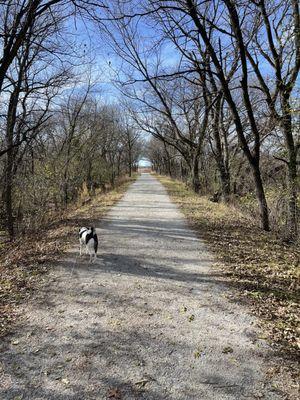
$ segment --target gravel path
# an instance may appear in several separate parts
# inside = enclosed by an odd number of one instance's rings
[[[20,327],[17,333],[7,338],[1,346],[0,365],[1,370],[0,399],[19,400],[56,399],[115,399],[130,400],[139,399],[172,400],[283,399],[271,389],[264,374],[266,358],[270,351],[265,343],[257,337],[257,321],[245,308],[230,301],[229,291],[222,282],[222,276],[211,267],[212,258],[203,244],[188,226],[184,218],[170,199],[162,185],[151,175],[143,174],[130,188],[124,197],[97,226],[100,248],[97,264],[88,265],[88,257],[79,258],[77,244],[51,272],[42,288],[26,306]]]

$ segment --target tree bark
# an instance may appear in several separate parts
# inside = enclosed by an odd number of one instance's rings
[[[87,164],[87,171],[86,176],[87,188],[90,196],[92,194],[93,188],[92,170],[92,163],[91,159],[88,159]]]
[[[132,175],[132,147],[130,142],[130,138],[129,137],[128,150],[128,172],[130,178]]]
[[[221,186],[222,200],[226,203],[229,199],[230,194],[231,190],[230,179],[230,173],[228,165],[228,163],[224,154],[221,141],[219,128],[215,126],[213,130],[213,132],[215,143],[215,157],[219,174]]]
[[[13,191],[13,170],[15,157],[17,150],[13,147],[14,139],[14,131],[16,120],[16,112],[20,89],[21,79],[19,74],[19,79],[16,86],[11,94],[9,102],[8,110],[7,115],[6,138],[6,142],[8,150],[6,156],[5,177],[4,199],[6,214],[6,226],[9,234],[10,240],[13,240],[15,234],[14,225],[12,197]]]
[[[218,165],[219,172],[221,184],[222,200],[226,203],[229,199],[231,191],[230,173],[227,169],[223,162],[221,162]]]
[[[12,172],[13,166],[13,149],[11,149],[7,152],[7,156],[5,172],[5,180],[4,195],[4,199],[6,215],[6,225],[8,232],[10,240],[13,240],[15,235],[14,228],[13,207],[12,202],[13,178]]]
[[[289,99],[283,95],[281,98],[282,108],[284,112],[284,115],[281,122],[282,129],[285,137],[286,146],[288,151],[288,199],[288,239],[293,241],[297,238],[298,234],[298,211],[297,200],[298,196],[297,177],[297,154],[296,147],[294,141],[292,127],[292,116],[291,118]]]
[[[169,175],[171,178],[173,174],[172,173],[171,165],[170,160],[170,156],[168,151],[167,148],[166,142],[164,140],[163,145],[164,143],[164,148],[166,156],[165,158],[166,162],[166,166],[168,175]]]
[[[223,94],[232,113],[233,121],[239,141],[240,146],[248,160],[253,170],[253,175],[255,183],[257,198],[259,203],[261,219],[261,225],[264,230],[270,231],[268,209],[261,177],[259,164],[260,148],[260,134],[254,117],[251,99],[249,93],[247,59],[246,60],[245,46],[242,35],[239,18],[234,2],[230,0],[224,0],[227,8],[229,12],[232,26],[239,52],[239,57],[241,64],[241,72],[242,76],[240,82],[243,95],[243,101],[246,109],[249,122],[254,138],[254,150],[252,153],[247,141],[240,113],[231,92],[222,63],[219,60],[210,37],[207,33],[205,25],[201,21],[198,14],[196,3],[191,0],[185,0],[188,7],[188,12],[194,23],[210,55],[212,61],[216,69],[216,73],[223,90]]]
[[[191,173],[192,177],[192,187],[195,192],[195,193],[199,193],[201,185],[200,186],[199,171],[199,156],[198,154],[194,156],[193,161]]]
[[[251,163],[253,173],[256,191],[256,195],[259,205],[260,217],[261,225],[262,229],[266,231],[270,231],[269,217],[269,213],[266,199],[265,195],[264,188],[261,176],[259,165],[253,163],[252,165]]]

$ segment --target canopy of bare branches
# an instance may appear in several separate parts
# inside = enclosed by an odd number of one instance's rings
[[[299,5],[296,0],[282,1],[254,0],[237,2],[229,0],[197,1],[192,0],[166,1],[145,0],[141,1],[44,0],[0,1],[0,40],[2,51],[0,62],[0,154],[1,201],[3,206],[2,225],[13,238],[15,226],[21,227],[28,216],[39,215],[39,207],[56,209],[75,200],[85,185],[89,191],[110,181],[126,171],[130,174],[142,154],[150,159],[155,170],[182,179],[191,185],[197,193],[209,194],[216,200],[250,202],[249,213],[258,214],[261,227],[267,231],[273,229],[282,231],[287,239],[294,240],[298,237],[299,203],[299,84],[300,52]],[[111,53],[108,69],[110,83],[119,89],[119,100],[108,107],[105,90],[99,97],[99,76],[94,76],[91,65],[98,58],[79,46],[71,26],[86,25],[96,43]],[[141,136],[151,137],[143,151]]]
[[[300,65],[300,54],[299,5],[297,1],[232,1],[228,0],[200,1],[156,1],[146,0],[141,2],[128,2],[116,1],[106,9],[107,21],[106,32],[119,61],[116,70],[116,79],[123,95],[130,99],[132,116],[139,127],[154,136],[149,145],[150,157],[157,171],[179,177],[190,182],[196,192],[215,193],[215,199],[243,198],[255,192],[261,226],[266,231],[284,226],[286,238],[297,238],[299,213],[298,193],[299,179],[299,89],[297,85]],[[273,202],[281,209],[274,218]]]

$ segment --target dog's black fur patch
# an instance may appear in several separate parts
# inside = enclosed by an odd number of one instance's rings
[[[93,238],[94,240],[94,247],[95,253],[97,253],[98,245],[98,239],[97,235],[94,231],[94,229],[92,226],[90,229],[91,232],[87,234],[85,239],[85,243],[86,245],[89,241],[89,240]]]
[[[93,239],[94,237],[94,247],[95,253],[97,253],[98,245],[98,238],[96,233],[95,232]]]

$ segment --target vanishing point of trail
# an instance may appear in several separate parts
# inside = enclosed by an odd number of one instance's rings
[[[265,362],[270,350],[264,341],[259,339],[257,328],[258,321],[242,306],[230,301],[230,291],[222,281],[222,274],[212,267],[213,259],[155,177],[144,173],[129,189],[121,201],[96,225],[99,238],[99,250],[97,263],[88,266],[87,258],[79,258],[77,243],[52,270],[42,288],[26,306],[18,332],[2,343],[0,359],[1,364],[0,398],[7,400],[121,399],[126,400],[144,399],[151,400],[236,400],[261,398],[280,399],[272,390],[265,375]]]

